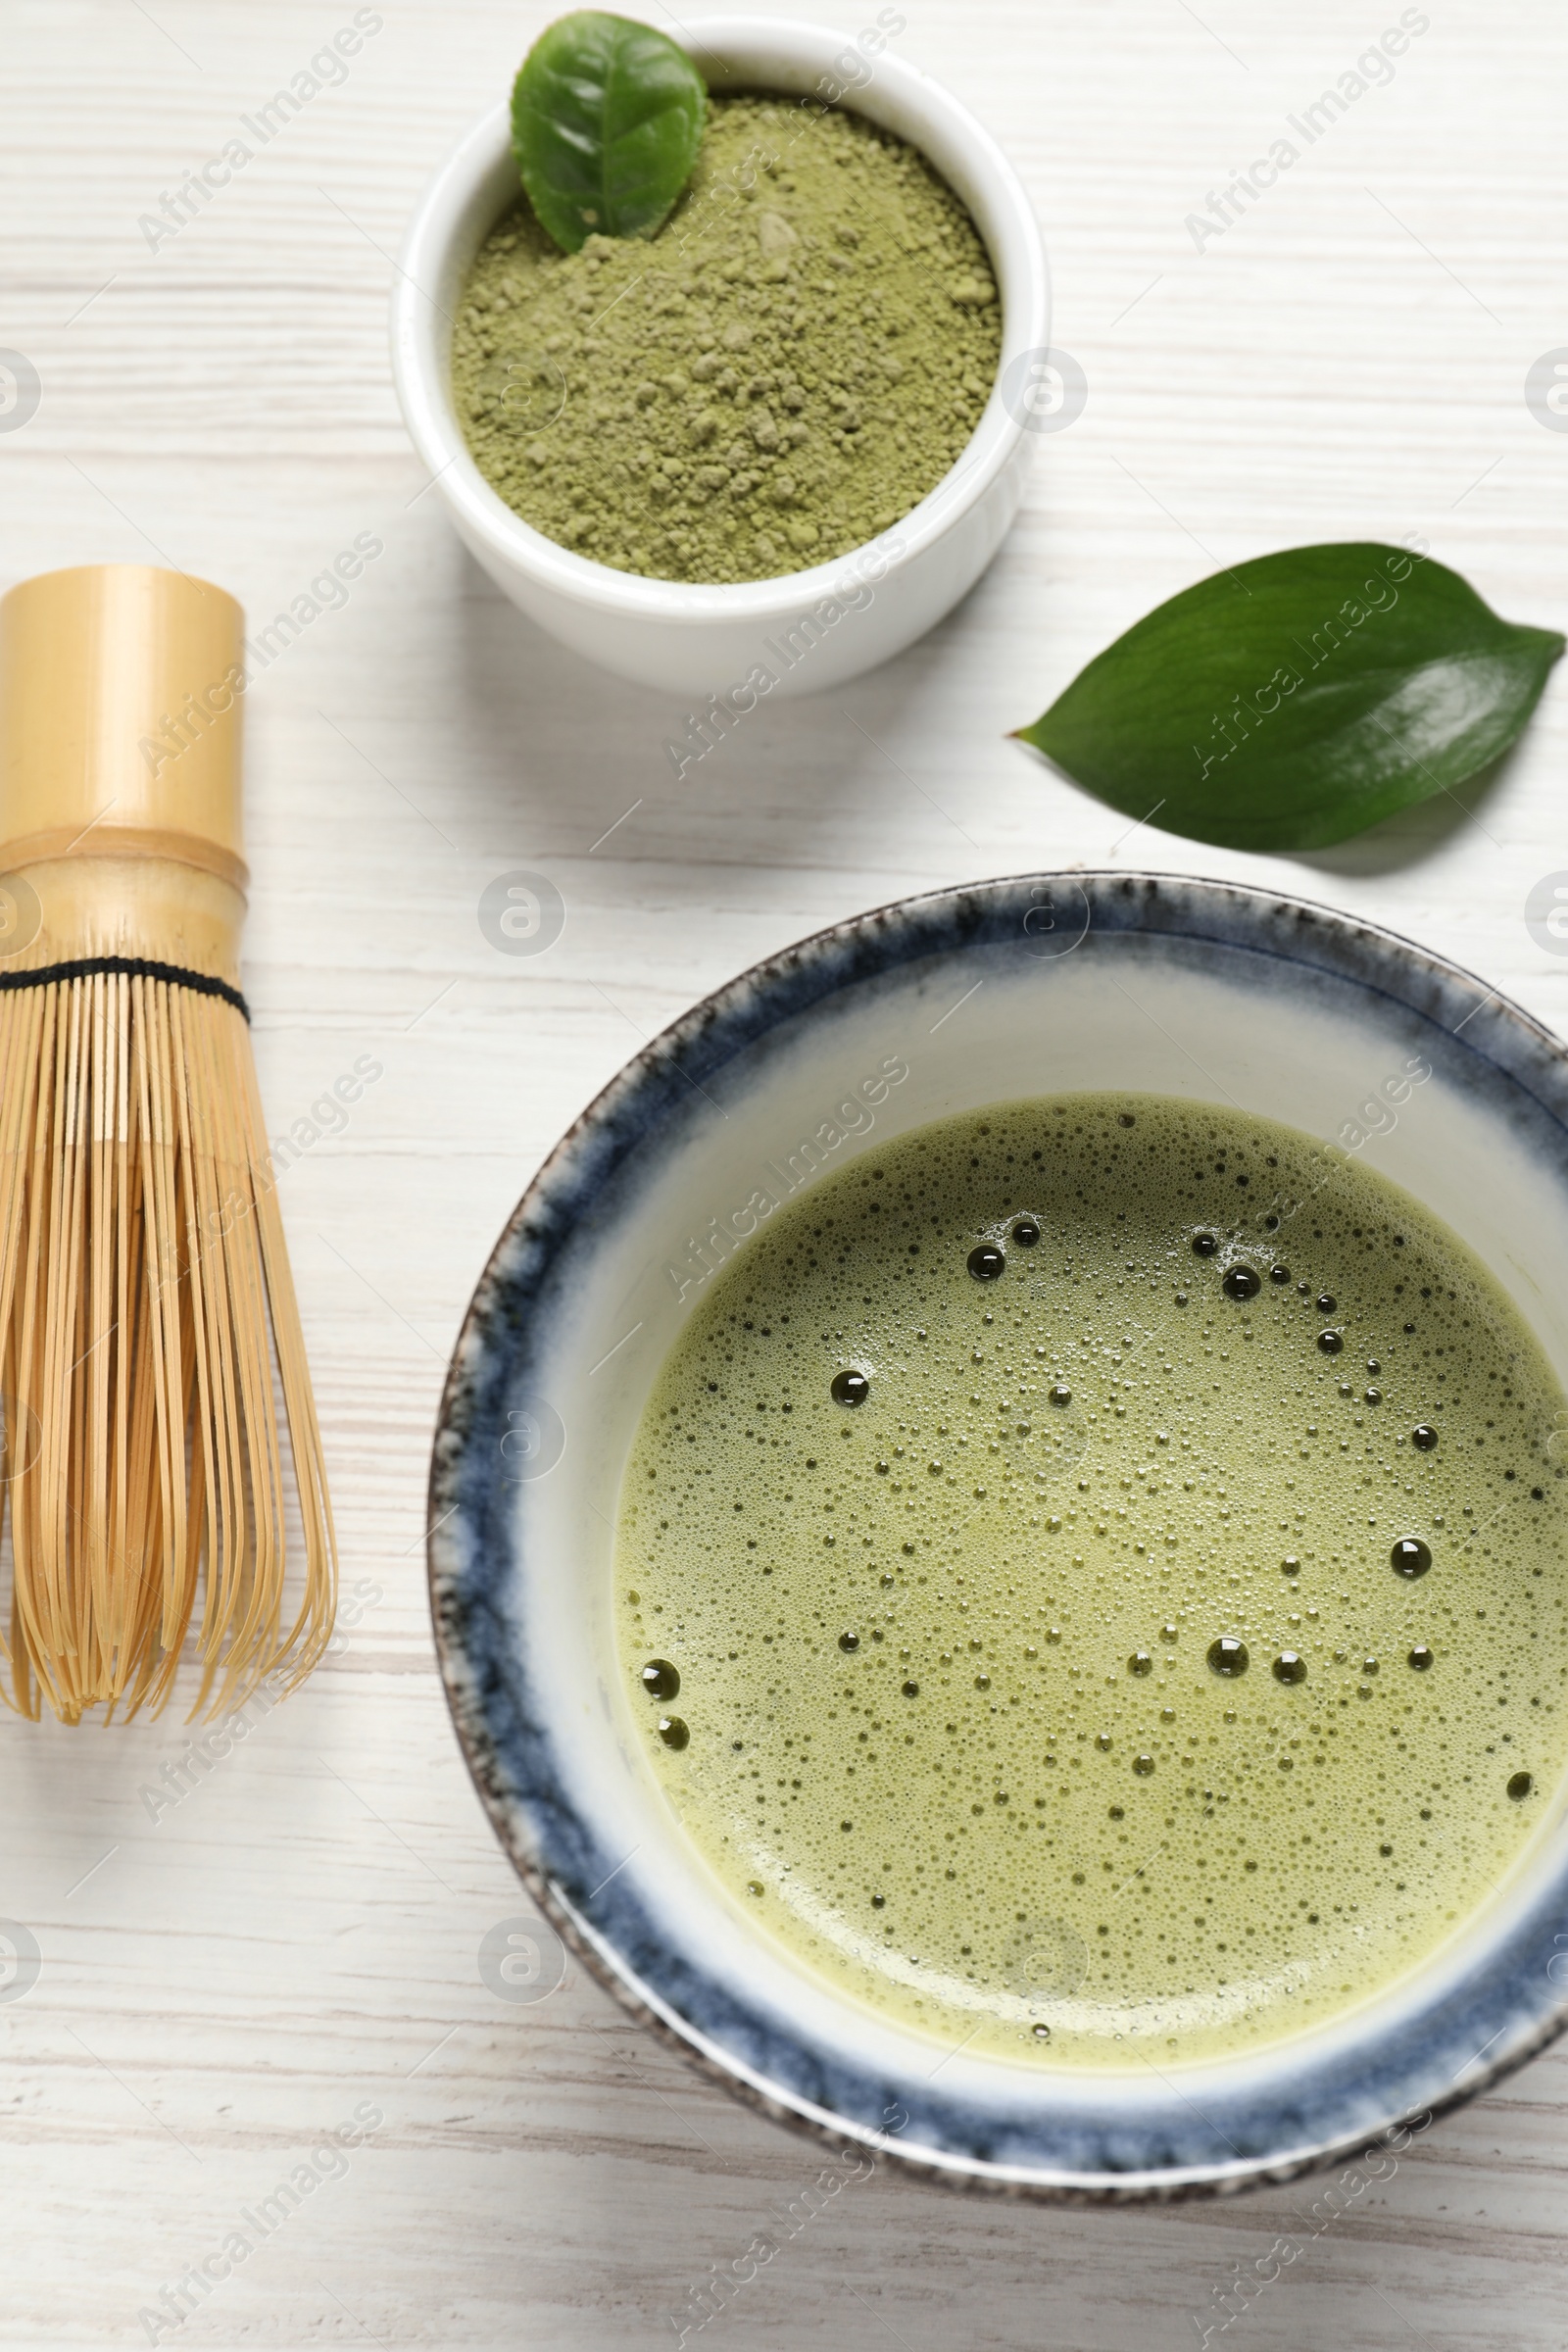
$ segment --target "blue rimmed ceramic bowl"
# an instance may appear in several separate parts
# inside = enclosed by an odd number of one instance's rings
[[[1233,2189],[1340,2158],[1488,2084],[1544,2044],[1568,2020],[1568,1788],[1558,1786],[1495,1901],[1405,1978],[1325,2027],[1230,2061],[1088,2073],[945,2051],[815,1978],[735,1904],[687,1839],[654,1777],[613,1646],[611,1568],[618,1483],[649,1393],[694,1299],[774,1201],[911,1127],[1006,1099],[1100,1087],[1229,1102],[1355,1151],[1433,1208],[1484,1259],[1568,1382],[1568,1052],[1538,1025],[1464,972],[1395,936],[1315,906],[1231,885],[1162,876],[1082,874],[1012,878],[906,901],[834,927],[743,975],[691,1011],[629,1064],[556,1148],[503,1234],[468,1310],[443,1402],[432,1466],[430,1574],[435,1628],[453,1715],[474,1779],[518,1871],[563,1934],[614,1995],[718,2080],[775,2116],[959,2185],[1065,2198],[1125,2198]]]

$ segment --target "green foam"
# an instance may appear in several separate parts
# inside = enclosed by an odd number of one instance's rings
[[[1057,2066],[1208,2059],[1326,2023],[1422,1961],[1486,1902],[1540,1821],[1568,1748],[1568,1491],[1551,1443],[1568,1406],[1534,1336],[1471,1251],[1418,1203],[1361,1164],[1269,1121],[1158,1098],[1095,1095],[1011,1103],[923,1129],[869,1153],[773,1214],[704,1291],[652,1395],[623,1481],[615,1567],[620,1658],[654,1770],[706,1864],[753,1920],[844,1992],[950,2046]],[[655,1656],[679,1669],[680,1695],[660,1705],[637,1681]],[[1428,1574],[1396,1574],[1390,1549],[1411,1536],[1431,1548]],[[1225,1680],[1206,1661],[1221,1637],[1247,1645],[1247,1671]],[[836,1404],[829,1384],[847,1366],[870,1378],[860,1406]],[[975,1280],[966,1261],[982,1244],[1004,1252],[999,1280]],[[1255,1297],[1227,1297],[1223,1277],[1243,1265],[1260,1277]],[[678,1750],[657,1729],[671,1714],[690,1732]],[[1275,1678],[1286,1652],[1304,1660],[1303,1680]]]

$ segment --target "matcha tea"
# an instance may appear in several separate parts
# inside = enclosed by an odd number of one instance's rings
[[[1247,1115],[1155,1098],[1093,1095],[1006,1104],[911,1133],[782,1204],[705,1289],[651,1398],[623,1482],[615,1581],[622,1666],[655,1768],[686,1830],[729,1891],[801,1960],[887,2016],[973,2051],[1081,2066],[1213,2057],[1321,2023],[1388,1984],[1483,1905],[1540,1818],[1568,1749],[1568,1490],[1556,1460],[1568,1406],[1531,1333],[1465,1246],[1401,1191],[1303,1135]]]
[[[775,577],[848,555],[894,526],[956,465],[983,413],[1000,364],[1002,315],[987,250],[965,207],[916,149],[849,109],[746,93],[713,98],[693,179],[669,219],[651,239],[591,235],[576,255],[559,252],[524,201],[503,218],[480,248],[465,286],[451,346],[454,400],[474,462],[495,490],[527,523],[579,554],[622,570],[680,581],[730,582]]]

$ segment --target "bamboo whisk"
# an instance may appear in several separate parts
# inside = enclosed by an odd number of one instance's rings
[[[244,679],[241,608],[218,587],[148,566],[91,566],[29,579],[0,601],[0,1537],[11,1557],[10,1703],[29,1717],[165,1705],[193,1621],[201,1680],[192,1710],[228,1708],[280,1667],[295,1682],[316,1662],[331,1632],[337,1562],[321,1449],[238,981],[246,869],[241,858],[238,693]]]

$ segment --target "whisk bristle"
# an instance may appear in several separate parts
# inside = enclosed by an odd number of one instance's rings
[[[164,1707],[191,1629],[202,1674],[192,1712],[228,1710],[279,1670],[291,1685],[310,1671],[331,1633],[337,1563],[320,1444],[244,1017],[232,987],[104,956],[91,968],[19,975],[0,997],[0,1406],[4,1420],[0,1521],[12,1558],[9,1702],[28,1716]]]

